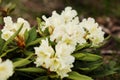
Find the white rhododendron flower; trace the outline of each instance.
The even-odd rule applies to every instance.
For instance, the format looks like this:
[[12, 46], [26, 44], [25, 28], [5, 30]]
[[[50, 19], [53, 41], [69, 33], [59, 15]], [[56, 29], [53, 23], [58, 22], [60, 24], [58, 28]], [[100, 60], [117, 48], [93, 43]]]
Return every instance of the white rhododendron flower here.
[[76, 16], [77, 16], [77, 14], [76, 10], [72, 10], [72, 7], [66, 7], [64, 11], [62, 11], [61, 15], [64, 19], [64, 20], [66, 23], [70, 21]]
[[11, 30], [13, 30], [15, 28], [13, 24], [14, 24], [11, 17], [9, 16], [2, 18], [4, 19], [4, 23], [5, 23], [4, 29]]
[[26, 20], [22, 18], [18, 18], [17, 21], [18, 22], [14, 25], [16, 25], [15, 28], [16, 31], [19, 29], [22, 24], [23, 24], [23, 27], [19, 34], [21, 36], [23, 36], [26, 30], [28, 30], [29, 32], [30, 28], [30, 24], [29, 24], [27, 20], [26, 22]]
[[101, 27], [99, 27], [98, 23], [95, 23], [95, 20], [93, 18], [89, 18], [87, 19], [83, 19], [81, 23], [80, 22], [80, 26], [84, 28], [85, 29], [87, 33], [86, 34], [86, 39], [90, 39], [88, 40], [92, 41], [92, 46], [98, 46], [99, 43], [103, 42], [104, 38], [104, 32], [103, 32]]
[[6, 42], [14, 33], [14, 32], [7, 30], [2, 30], [3, 34], [2, 32], [1, 38], [5, 40]]
[[[64, 43], [59, 43], [55, 46], [55, 50], [50, 46], [49, 45], [48, 39], [44, 40], [42, 40], [42, 42], [40, 46], [38, 47], [33, 48], [35, 49], [35, 53], [37, 56], [35, 63], [37, 67], [40, 66], [44, 67], [45, 68], [50, 69], [50, 71], [53, 71], [57, 73], [61, 78], [69, 76], [67, 74], [69, 71], [70, 73], [72, 66], [73, 68], [73, 63], [75, 60], [75, 59], [71, 54], [75, 49], [75, 47], [73, 46], [68, 45]], [[63, 71], [61, 74], [62, 69]]]
[[52, 16], [48, 18], [47, 19], [44, 15], [43, 18], [45, 22], [44, 27], [42, 27], [43, 32], [45, 29], [46, 28], [52, 28], [52, 32], [50, 32], [50, 39], [51, 41], [60, 42], [58, 41], [63, 42], [69, 45], [73, 45], [76, 46], [78, 44], [83, 45], [81, 44], [87, 43], [85, 42], [89, 39], [92, 43], [92, 46], [98, 46], [104, 39], [104, 33], [101, 28], [101, 27], [98, 26], [98, 23], [95, 23], [95, 20], [92, 18], [84, 19], [82, 20], [84, 21], [80, 22], [78, 17], [77, 16], [77, 12], [70, 7], [66, 7], [65, 10], [63, 10], [61, 14], [59, 14], [55, 11], [53, 11]]
[[1, 59], [0, 61], [0, 80], [7, 80], [9, 77], [13, 75], [14, 71], [13, 70], [13, 65], [12, 61], [8, 60], [7, 60], [3, 62], [2, 61]]
[[55, 48], [56, 50], [56, 55], [61, 61], [63, 63], [61, 67], [65, 68], [64, 67], [65, 65], [69, 65], [73, 63], [75, 59], [74, 58], [71, 54], [72, 54], [75, 49], [75, 47], [73, 46], [68, 46], [67, 44], [63, 43], [58, 43]]
[[51, 58], [50, 71], [57, 71], [58, 69], [61, 65], [60, 59], [56, 57], [52, 57], [54, 58]]
[[83, 28], [79, 26], [79, 18], [75, 15], [77, 15], [77, 12], [70, 7], [66, 7], [64, 11], [62, 11], [61, 15], [57, 13], [55, 12], [57, 11], [53, 11], [53, 13], [51, 17], [48, 18], [47, 19], [44, 15], [43, 18], [45, 22], [45, 26], [41, 28], [43, 29], [41, 30], [45, 30], [45, 28], [52, 28], [53, 30], [54, 31], [49, 33], [51, 33], [50, 38], [51, 41], [55, 41], [57, 42], [61, 41], [69, 45], [74, 45], [75, 47], [77, 43], [81, 44], [86, 43], [86, 42], [85, 38], [84, 40], [85, 32]]
[[71, 68], [73, 67], [73, 64], [75, 60], [75, 58], [71, 55], [75, 49], [75, 47], [73, 46], [68, 45], [64, 43], [58, 43], [55, 48], [56, 50], [56, 56], [59, 60], [60, 64], [57, 70], [56, 71], [57, 73], [61, 78], [66, 77], [69, 75], [66, 73], [71, 72]]
[[62, 78], [70, 76], [66, 73], [68, 73], [72, 71], [71, 68], [74, 66], [72, 65], [68, 65], [63, 68], [58, 68], [58, 70], [56, 71], [58, 75]]
[[77, 43], [81, 44], [86, 43], [86, 42], [85, 38], [84, 40], [85, 32], [83, 28], [79, 26], [78, 20], [76, 17], [75, 21], [70, 22], [64, 25], [62, 25], [58, 27], [56, 27], [50, 37], [51, 41], [55, 41], [54, 40], [57, 42], [61, 41], [67, 43], [65, 44], [74, 45], [74, 47]]
[[55, 11], [52, 12], [52, 16], [48, 18], [47, 18], [44, 16], [42, 17], [45, 22], [45, 26], [41, 28], [43, 29], [41, 30], [45, 30], [45, 28], [50, 27], [54, 28], [53, 29], [62, 25], [64, 25], [69, 22], [73, 20], [73, 18], [75, 18], [77, 14], [77, 13], [74, 9], [73, 11], [71, 7], [68, 7], [66, 8], [65, 9], [61, 14], [62, 15], [59, 14]]
[[[13, 34], [19, 29], [22, 24], [23, 24], [23, 27], [19, 34], [19, 36], [23, 38], [24, 40], [24, 34], [27, 29], [29, 32], [30, 28], [30, 24], [27, 22], [29, 21], [27, 21], [22, 18], [18, 18], [17, 21], [18, 22], [13, 22], [11, 17], [9, 16], [5, 17], [4, 16], [4, 21], [5, 25], [3, 29], [2, 30], [2, 36], [6, 36], [6, 38], [2, 37], [3, 39], [7, 41], [12, 35]], [[8, 34], [9, 34], [9, 35], [8, 36]]]
[[49, 63], [47, 63], [51, 60], [49, 60], [51, 56], [52, 57], [54, 53], [54, 52], [53, 48], [50, 46], [49, 45], [48, 39], [44, 40], [42, 40], [42, 42], [40, 46], [38, 47], [33, 48], [35, 49], [35, 53], [37, 56], [37, 58], [35, 63], [37, 66], [41, 66], [41, 65], [45, 67], [48, 67], [49, 65]]
[[53, 29], [59, 25], [64, 24], [63, 20], [65, 20], [55, 11], [53, 11], [52, 14], [52, 16], [48, 18], [47, 18], [44, 16], [42, 16], [42, 17], [45, 22], [45, 26], [43, 27], [42, 28], [43, 32], [45, 29], [45, 28], [50, 27], [54, 28]]

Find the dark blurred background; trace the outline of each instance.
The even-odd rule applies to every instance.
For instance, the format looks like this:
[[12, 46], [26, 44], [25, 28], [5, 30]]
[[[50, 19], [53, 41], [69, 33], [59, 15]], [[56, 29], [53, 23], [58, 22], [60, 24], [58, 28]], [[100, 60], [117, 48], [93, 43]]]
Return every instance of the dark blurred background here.
[[50, 16], [52, 11], [55, 10], [58, 12], [62, 12], [60, 11], [63, 10], [66, 6], [70, 6], [74, 8], [73, 9], [77, 10], [78, 14], [78, 15], [80, 18], [87, 17], [93, 17], [97, 18], [100, 17], [105, 18], [103, 17], [118, 18], [119, 20], [120, 16], [120, 0], [2, 0], [1, 7], [3, 7], [7, 4], [8, 6], [12, 4], [12, 7], [14, 4], [15, 8], [15, 12], [14, 10], [11, 14], [8, 14], [14, 16], [18, 17], [20, 16], [25, 18], [28, 19], [30, 20], [28, 21], [33, 21], [37, 18], [35, 17], [40, 17], [44, 14], [45, 15]]

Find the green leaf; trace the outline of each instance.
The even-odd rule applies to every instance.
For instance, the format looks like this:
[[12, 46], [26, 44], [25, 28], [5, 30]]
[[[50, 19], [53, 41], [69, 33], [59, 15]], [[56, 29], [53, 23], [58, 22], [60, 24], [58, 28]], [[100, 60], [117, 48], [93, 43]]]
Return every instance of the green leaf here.
[[34, 53], [26, 50], [25, 49], [24, 54], [27, 56], [34, 55]]
[[77, 72], [74, 71], [70, 72], [68, 77], [67, 78], [74, 80], [94, 80], [92, 78], [85, 75], [80, 74]]
[[81, 65], [85, 67], [81, 67], [78, 69], [86, 71], [90, 71], [94, 70], [98, 68], [102, 65], [102, 62], [101, 62], [95, 61], [97, 62], [85, 63], [87, 64], [83, 64]]
[[0, 29], [0, 51], [1, 51], [3, 46], [5, 42], [1, 37], [2, 31]]
[[31, 27], [33, 28], [29, 31], [28, 41], [27, 39], [27, 44], [35, 40], [37, 36], [36, 28], [35, 27]]
[[15, 48], [7, 50], [5, 51], [7, 52], [5, 52], [0, 55], [0, 58], [6, 56], [6, 54], [13, 51], [17, 49], [19, 47], [15, 47]]
[[81, 50], [82, 49], [86, 47], [90, 47], [91, 44], [86, 43], [82, 45], [78, 44], [76, 47], [75, 51]]
[[45, 36], [45, 35], [41, 29], [41, 28], [43, 24], [43, 23], [40, 18], [37, 17], [38, 30], [38, 31], [41, 36]]
[[48, 77], [49, 76], [41, 76], [35, 79], [33, 80], [49, 80]]
[[117, 72], [114, 70], [112, 70], [104, 68], [105, 69], [103, 69], [93, 72], [94, 74], [91, 76], [96, 77], [102, 77], [114, 74]]
[[13, 63], [14, 67], [21, 67], [26, 65], [32, 62], [26, 59], [22, 59]]
[[47, 38], [48, 36], [44, 37], [35, 39], [37, 40], [32, 41], [25, 46], [27, 47], [32, 46], [37, 44], [42, 42], [41, 41], [41, 40]]
[[25, 42], [27, 42], [29, 35], [28, 30], [26, 30], [24, 34]]
[[3, 18], [4, 17], [0, 16], [0, 25], [4, 24], [3, 23]]
[[38, 16], [37, 19], [37, 23], [39, 28], [41, 26], [40, 23], [41, 25], [41, 20]]
[[27, 57], [28, 58], [17, 60], [19, 61], [16, 61], [13, 63], [14, 67], [21, 67], [26, 65], [32, 62], [29, 60], [27, 60], [33, 56], [33, 54], [32, 54]]
[[100, 63], [92, 65], [91, 65], [87, 67], [83, 68], [79, 68], [80, 70], [89, 71], [95, 70], [95, 69], [99, 67], [102, 63], [98, 64]]
[[1, 51], [1, 53], [5, 50], [8, 44], [13, 40], [14, 40], [14, 38], [18, 35], [21, 30], [23, 26], [23, 23], [20, 28], [19, 27], [18, 31], [15, 32], [5, 43]]
[[117, 73], [117, 70], [120, 68], [116, 67], [116, 62], [112, 61], [109, 62], [109, 63], [101, 65], [100, 67], [90, 73], [93, 77], [102, 77], [110, 75]]
[[90, 61], [95, 61], [101, 59], [102, 57], [98, 55], [89, 53], [76, 53], [72, 54], [76, 59], [77, 60]]
[[41, 43], [42, 38], [37, 38], [36, 40], [32, 41], [25, 46], [27, 47], [38, 44], [39, 43]]
[[7, 13], [9, 14], [10, 13], [15, 9], [16, 5], [17, 4], [10, 3], [6, 5], [7, 10], [8, 8]]
[[61, 77], [55, 73], [52, 73], [48, 76], [53, 79], [53, 78], [57, 78], [57, 79]]
[[74, 69], [78, 69], [77, 70], [79, 69], [80, 70], [89, 72], [94, 70], [98, 68], [103, 64], [102, 60], [93, 61], [89, 62], [91, 61], [80, 61], [78, 60], [74, 62]]
[[29, 68], [20, 68], [15, 70], [18, 71], [25, 72], [38, 73], [45, 73], [47, 71], [41, 68], [31, 67], [27, 67]]

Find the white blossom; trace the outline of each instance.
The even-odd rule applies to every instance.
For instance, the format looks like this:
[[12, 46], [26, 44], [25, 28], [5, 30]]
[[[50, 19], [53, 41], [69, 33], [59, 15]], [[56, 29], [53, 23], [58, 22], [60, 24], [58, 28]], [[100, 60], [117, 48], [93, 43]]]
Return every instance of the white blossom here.
[[2, 60], [0, 60], [0, 80], [6, 80], [11, 76], [12, 76], [14, 72], [13, 69], [13, 65], [12, 61], [8, 60], [2, 62]]
[[75, 47], [73, 46], [68, 45], [64, 43], [58, 43], [55, 48], [56, 50], [56, 55], [60, 60], [62, 65], [61, 66], [63, 69], [65, 65], [69, 65], [73, 63], [75, 59], [74, 58], [71, 54], [72, 54], [75, 49]]
[[63, 68], [60, 68], [56, 71], [58, 75], [62, 78], [70, 76], [67, 74], [73, 70], [70, 69], [74, 66], [72, 65], [68, 65]]
[[98, 46], [102, 41], [103, 43], [104, 37], [104, 31], [103, 33], [102, 29], [98, 24], [98, 22], [97, 24], [93, 18], [89, 18], [87, 19], [83, 19], [81, 23], [80, 22], [80, 26], [84, 28], [86, 31], [86, 39], [88, 39], [92, 42], [92, 46]]
[[45, 22], [45, 26], [43, 27], [42, 28], [43, 31], [46, 29], [44, 28], [51, 27], [54, 29], [54, 28], [60, 26], [58, 25], [64, 24], [64, 20], [63, 17], [61, 17], [55, 10], [54, 12], [53, 10], [52, 15], [51, 17], [47, 18], [44, 16], [41, 17], [43, 18]]
[[13, 30], [14, 28], [13, 24], [14, 24], [11, 17], [9, 16], [3, 18], [5, 24], [4, 28], [6, 28], [8, 30]]
[[43, 66], [47, 68], [48, 68], [50, 63], [49, 64], [50, 59], [49, 61], [50, 57], [54, 54], [54, 51], [52, 47], [50, 46], [49, 45], [48, 39], [44, 40], [42, 40], [41, 45], [38, 47], [33, 48], [35, 49], [35, 53], [37, 56], [37, 58], [35, 64], [38, 66]]
[[13, 32], [8, 30], [4, 30], [4, 28], [2, 31], [1, 38], [5, 40], [6, 41], [15, 33]]
[[21, 36], [23, 36], [26, 30], [28, 30], [29, 32], [30, 28], [30, 24], [29, 24], [27, 20], [26, 22], [26, 20], [22, 18], [18, 18], [16, 23], [15, 26], [16, 24], [15, 29], [17, 31], [19, 29], [22, 24], [23, 24], [23, 28], [21, 30], [19, 34]]
[[77, 14], [76, 10], [72, 10], [72, 8], [70, 7], [66, 7], [64, 11], [62, 11], [61, 16], [65, 17], [64, 18], [64, 21], [67, 22], [71, 21], [73, 18], [77, 16]]
[[[11, 34], [14, 34], [20, 27], [23, 24], [23, 27], [22, 30], [20, 32], [19, 35], [21, 37], [24, 39], [24, 34], [27, 29], [29, 31], [30, 30], [30, 24], [28, 23], [29, 22], [23, 19], [23, 18], [19, 18], [17, 19], [17, 22], [13, 22], [12, 19], [10, 16], [4, 17], [4, 23], [5, 23], [5, 25], [4, 28], [2, 29], [2, 35], [7, 37], [6, 38], [1, 37], [5, 40], [7, 41], [12, 36]], [[7, 36], [9, 36], [8, 38]], [[8, 35], [8, 34], [10, 34]]]
[[51, 58], [50, 71], [55, 71], [56, 72], [61, 65], [61, 63], [59, 59], [60, 58], [54, 57], [52, 58]]
[[[51, 71], [55, 72], [62, 78], [68, 76], [68, 74], [66, 73], [70, 72], [72, 67], [73, 67], [73, 63], [75, 60], [75, 58], [71, 55], [75, 49], [75, 47], [73, 46], [71, 46], [61, 42], [57, 43], [56, 47], [55, 45], [55, 51], [52, 47], [52, 46], [49, 45], [48, 39], [44, 40], [42, 40], [41, 45], [38, 47], [33, 48], [35, 49], [35, 53], [37, 56], [35, 63], [37, 67], [40, 66], [41, 66], [50, 70]], [[64, 72], [61, 72], [62, 71]]]
[[47, 19], [44, 15], [43, 18], [45, 22], [44, 26], [45, 25], [46, 26], [42, 27], [43, 32], [45, 29], [46, 28], [52, 28], [52, 32], [49, 33], [51, 33], [50, 36], [50, 40], [53, 41], [57, 42], [58, 43], [59, 41], [65, 43], [69, 45], [75, 46], [78, 44], [76, 43], [82, 44], [86, 43], [86, 41], [84, 37], [85, 36], [85, 32], [83, 28], [79, 26], [79, 18], [77, 16], [77, 12], [70, 7], [66, 7], [65, 10], [63, 10], [61, 14], [59, 14], [55, 11], [53, 11], [52, 16], [48, 18]]
[[75, 58], [70, 54], [74, 51], [74, 47], [73, 46], [69, 46], [64, 43], [58, 43], [55, 48], [56, 51], [55, 56], [52, 60], [52, 62], [50, 68], [51, 71], [55, 71], [61, 78], [67, 77], [68, 76], [68, 72], [71, 72], [71, 68], [73, 67], [73, 63], [75, 60]]

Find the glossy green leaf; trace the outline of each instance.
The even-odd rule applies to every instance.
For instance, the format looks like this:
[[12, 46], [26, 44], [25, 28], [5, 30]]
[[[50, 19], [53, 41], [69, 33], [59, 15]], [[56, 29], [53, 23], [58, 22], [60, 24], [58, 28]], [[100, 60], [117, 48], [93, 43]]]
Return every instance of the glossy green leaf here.
[[42, 36], [47, 36], [49, 33], [49, 31], [47, 27], [44, 31], [41, 30], [44, 24], [45, 23], [41, 21], [41, 19], [37, 17], [38, 29], [39, 34]]
[[[94, 70], [98, 68], [102, 65], [102, 62], [97, 62], [99, 63], [90, 63], [87, 65], [84, 66], [86, 67], [81, 67], [78, 69], [85, 71], [90, 71]], [[83, 63], [82, 65], [84, 65]]]
[[16, 61], [13, 63], [14, 67], [21, 67], [26, 65], [32, 62], [29, 60], [27, 60], [33, 56], [33, 54], [32, 54], [27, 57], [28, 58], [17, 60], [19, 61]]
[[95, 61], [101, 59], [102, 57], [98, 55], [89, 53], [76, 53], [72, 54], [76, 59], [77, 60], [90, 61]]
[[28, 30], [26, 30], [24, 34], [25, 42], [27, 42], [29, 35]]
[[25, 72], [38, 73], [43, 73], [47, 71], [41, 68], [31, 67], [27, 67], [29, 68], [20, 68], [15, 70], [18, 71]]
[[45, 35], [41, 29], [41, 28], [43, 25], [43, 23], [40, 18], [37, 17], [38, 30], [38, 31], [41, 36], [45, 36]]
[[27, 47], [32, 46], [37, 44], [42, 42], [41, 41], [41, 40], [47, 38], [48, 36], [47, 37], [37, 38], [36, 40], [32, 41], [25, 46]]
[[82, 45], [79, 44], [77, 45], [75, 51], [81, 50], [82, 49], [86, 47], [90, 47], [88, 46], [92, 45], [87, 43]]
[[38, 44], [39, 43], [41, 43], [42, 38], [37, 38], [36, 40], [32, 41], [25, 46], [27, 47]]
[[116, 72], [116, 70], [114, 70], [103, 68], [105, 69], [101, 69], [97, 71], [93, 72], [94, 73], [93, 76], [96, 77], [103, 77], [117, 73]]
[[117, 70], [120, 68], [116, 67], [116, 62], [112, 61], [109, 62], [109, 63], [101, 65], [101, 67], [97, 68], [97, 69], [90, 73], [93, 77], [102, 77], [110, 75], [117, 73]]
[[38, 27], [38, 31], [42, 36], [42, 32], [40, 26], [41, 28], [41, 19], [37, 17], [37, 21]]
[[71, 72], [70, 72], [68, 77], [67, 78], [74, 80], [93, 80], [91, 77], [84, 75], [78, 73], [78, 72], [73, 71]]
[[32, 62], [26, 59], [22, 59], [13, 63], [14, 67], [21, 67], [26, 65]]
[[3, 53], [0, 55], [0, 58], [6, 56], [6, 54], [13, 51], [17, 49], [19, 47], [15, 47], [15, 48], [7, 50]]
[[36, 27], [32, 27], [32, 28], [29, 32], [28, 41], [27, 39], [27, 44], [35, 40], [37, 36]]
[[34, 55], [34, 53], [26, 50], [25, 52], [24, 50], [24, 54], [27, 56]]
[[79, 69], [80, 70], [89, 72], [94, 70], [98, 68], [103, 64], [102, 60], [92, 61], [80, 61], [78, 60], [74, 62], [74, 69], [78, 69], [77, 70]]
[[5, 42], [1, 37], [2, 32], [1, 31], [0, 29], [0, 51], [1, 51], [3, 46]]

